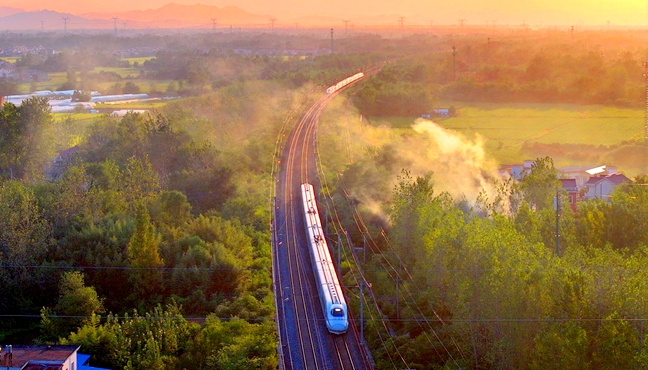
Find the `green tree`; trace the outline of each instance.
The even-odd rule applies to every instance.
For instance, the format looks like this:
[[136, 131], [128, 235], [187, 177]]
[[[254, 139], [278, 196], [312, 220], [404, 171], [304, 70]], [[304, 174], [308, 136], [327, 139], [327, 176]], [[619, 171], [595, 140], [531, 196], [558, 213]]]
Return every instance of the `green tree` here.
[[588, 355], [588, 347], [589, 343], [586, 331], [575, 322], [564, 322], [566, 323], [552, 324], [547, 325], [535, 338], [535, 347], [533, 351], [533, 358], [530, 368], [535, 369], [542, 370], [546, 369], [585, 370], [590, 368], [590, 359]]
[[523, 195], [523, 199], [527, 201], [532, 208], [538, 210], [553, 208], [553, 200], [561, 187], [553, 161], [550, 157], [537, 158], [532, 165], [531, 171], [520, 180], [519, 189]]
[[133, 291], [131, 295], [131, 299], [141, 302], [149, 298], [155, 294], [159, 294], [162, 289], [162, 272], [157, 269], [163, 266], [163, 261], [159, 254], [160, 237], [156, 233], [154, 227], [151, 223], [149, 214], [144, 205], [140, 202], [136, 209], [137, 213], [135, 227], [135, 231], [128, 245], [127, 253], [129, 266], [132, 270], [129, 275], [129, 279], [133, 285]]
[[123, 87], [122, 92], [125, 94], [139, 94], [140, 92], [140, 87], [133, 82], [131, 81], [127, 81]]
[[34, 301], [39, 302], [43, 299], [37, 293], [41, 293], [47, 279], [45, 271], [28, 267], [43, 264], [48, 249], [51, 244], [51, 228], [47, 221], [42, 218], [42, 212], [31, 189], [17, 181], [5, 181], [0, 183], [0, 265], [13, 267], [0, 269], [0, 280], [2, 284], [3, 298], [0, 302], [0, 308], [7, 308], [21, 301], [23, 305]]
[[72, 95], [71, 100], [73, 102], [89, 102], [91, 98], [92, 97], [90, 92], [86, 91], [75, 90]]
[[78, 79], [78, 74], [75, 70], [71, 69], [69, 69], [67, 73], [67, 81], [57, 90], [73, 90], [77, 89]]
[[17, 83], [9, 81], [2, 81], [4, 82], [0, 82], [0, 96], [4, 96], [13, 95], [18, 93], [18, 90]]
[[140, 159], [132, 157], [127, 160], [125, 168], [122, 172], [120, 178], [120, 187], [126, 201], [132, 205], [139, 201], [147, 201], [159, 195], [161, 187], [158, 175], [153, 169], [146, 155]]
[[622, 319], [615, 313], [604, 319], [598, 329], [595, 337], [593, 341], [592, 358], [592, 364], [593, 368], [604, 370], [609, 369], [627, 369], [631, 368], [634, 362], [634, 356], [639, 343], [637, 334], [628, 322]]
[[[41, 311], [41, 324], [43, 332], [48, 339], [56, 341], [61, 337], [65, 337], [80, 327], [86, 324], [90, 321], [94, 314], [103, 312], [103, 304], [94, 288], [85, 286], [83, 273], [76, 271], [64, 273], [61, 277], [59, 288], [59, 299], [52, 311], [45, 308]], [[51, 317], [52, 314], [62, 317]]]

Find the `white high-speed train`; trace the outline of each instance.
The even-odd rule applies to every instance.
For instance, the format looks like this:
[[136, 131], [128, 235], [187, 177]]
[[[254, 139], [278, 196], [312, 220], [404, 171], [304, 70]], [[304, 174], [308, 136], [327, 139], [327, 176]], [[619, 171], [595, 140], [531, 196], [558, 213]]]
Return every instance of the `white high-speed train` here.
[[315, 198], [313, 185], [306, 183], [301, 185], [303, 207], [304, 211], [305, 225], [308, 238], [310, 254], [319, 294], [320, 300], [324, 314], [327, 328], [331, 333], [338, 334], [342, 334], [346, 332], [348, 328], [348, 313], [346, 304], [324, 235]]
[[326, 91], [327, 94], [330, 94], [351, 83], [360, 79], [364, 77], [364, 73], [361, 72], [340, 81], [334, 85], [330, 86]]

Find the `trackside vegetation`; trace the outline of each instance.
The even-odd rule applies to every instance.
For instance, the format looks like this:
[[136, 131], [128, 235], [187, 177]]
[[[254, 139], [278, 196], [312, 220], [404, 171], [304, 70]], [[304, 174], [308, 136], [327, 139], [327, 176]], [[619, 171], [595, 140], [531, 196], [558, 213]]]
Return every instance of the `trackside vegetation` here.
[[[26, 53], [11, 60], [18, 69], [49, 73], [48, 81], [0, 81], [0, 95], [45, 89], [76, 90], [75, 99], [87, 100], [89, 90], [110, 93], [138, 92], [165, 99], [135, 105], [99, 106], [99, 113], [52, 114], [46, 99], [32, 98], [17, 106], [6, 102], [0, 111], [0, 343], [76, 343], [93, 356], [93, 365], [121, 369], [274, 369], [279, 365], [271, 274], [270, 199], [277, 151], [299, 114], [332, 83], [362, 70], [369, 76], [334, 99], [322, 117], [318, 131], [319, 175], [332, 238], [344, 228], [342, 279], [351, 288], [362, 278], [370, 283], [365, 292], [365, 337], [378, 369], [546, 369], [648, 368], [646, 340], [648, 240], [648, 183], [641, 123], [645, 92], [641, 64], [646, 37], [620, 31], [579, 32], [575, 35], [553, 30], [462, 34], [443, 30], [427, 33], [383, 36], [355, 33], [336, 41], [335, 53], [323, 52], [331, 44], [326, 36], [271, 34], [102, 35], [0, 35], [7, 47], [22, 45], [57, 51]], [[632, 174], [633, 182], [621, 186], [610, 198], [578, 203], [574, 213], [559, 189], [555, 166], [605, 160]], [[493, 171], [498, 163], [534, 158], [533, 171], [520, 181], [501, 179]], [[358, 289], [345, 290], [357, 326], [360, 301]], [[145, 109], [149, 112], [110, 116], [112, 109]], [[434, 116], [434, 108], [452, 106], [450, 117]], [[118, 51], [146, 50], [141, 55], [122, 59]], [[565, 205], [557, 213], [552, 206], [556, 194]], [[431, 121], [411, 122], [428, 113]]]

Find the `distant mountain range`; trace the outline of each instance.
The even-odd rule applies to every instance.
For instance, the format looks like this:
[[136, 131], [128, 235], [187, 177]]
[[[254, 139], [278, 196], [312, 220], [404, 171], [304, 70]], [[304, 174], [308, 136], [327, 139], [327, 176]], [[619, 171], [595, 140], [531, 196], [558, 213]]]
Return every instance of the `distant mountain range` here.
[[[115, 13], [95, 13], [73, 14], [46, 10], [26, 12], [21, 9], [9, 7], [0, 7], [0, 30], [19, 30], [23, 31], [36, 30], [46, 31], [84, 29], [111, 29], [115, 27], [131, 29], [160, 28], [203, 28], [208, 29], [213, 27], [222, 28], [231, 26], [244, 27], [270, 27], [273, 17], [269, 15], [254, 14], [235, 6], [229, 6], [219, 7], [201, 4], [185, 5], [170, 3], [159, 8]], [[275, 26], [283, 28], [304, 27], [336, 27], [336, 28], [373, 25], [396, 26], [399, 17], [395, 15], [357, 18], [345, 25], [342, 20], [334, 17], [314, 16], [303, 16], [298, 18], [275, 20]]]
[[214, 23], [224, 25], [255, 25], [270, 24], [270, 16], [253, 14], [235, 6], [226, 6], [221, 8], [214, 6], [200, 4], [190, 5], [184, 5], [171, 3], [156, 9], [140, 10], [121, 13], [102, 14], [98, 13], [92, 13], [82, 14], [83, 17], [94, 19], [110, 19], [117, 17], [121, 21], [129, 22], [129, 21], [148, 24], [155, 24], [159, 22], [167, 22], [172, 20], [189, 25], [211, 27]]
[[182, 5], [171, 3], [160, 8], [119, 13], [89, 13], [76, 15], [46, 10], [27, 12], [20, 9], [7, 7], [0, 7], [0, 30], [63, 30], [66, 26], [68, 30], [79, 29], [109, 29], [116, 26], [120, 28], [177, 28], [181, 27], [210, 28], [214, 26], [234, 25], [239, 26], [270, 26], [270, 16], [253, 14], [235, 6], [218, 7], [199, 4], [191, 5]]

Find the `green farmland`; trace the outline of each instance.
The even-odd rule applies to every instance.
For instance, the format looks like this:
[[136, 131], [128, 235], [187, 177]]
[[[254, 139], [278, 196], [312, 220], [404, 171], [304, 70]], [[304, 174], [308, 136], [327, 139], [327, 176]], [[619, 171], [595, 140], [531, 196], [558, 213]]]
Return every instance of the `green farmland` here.
[[[526, 104], [514, 105], [472, 104], [455, 104], [459, 113], [456, 117], [432, 119], [445, 128], [458, 132], [471, 139], [479, 135], [485, 139], [486, 152], [499, 163], [519, 162], [544, 156], [549, 156], [553, 158], [557, 166], [594, 165], [606, 164], [616, 166], [630, 174], [646, 173], [647, 154], [642, 144], [643, 138], [644, 110], [597, 106]], [[390, 117], [371, 120], [372, 125], [386, 125], [393, 128], [406, 129], [414, 122], [415, 118]]]

